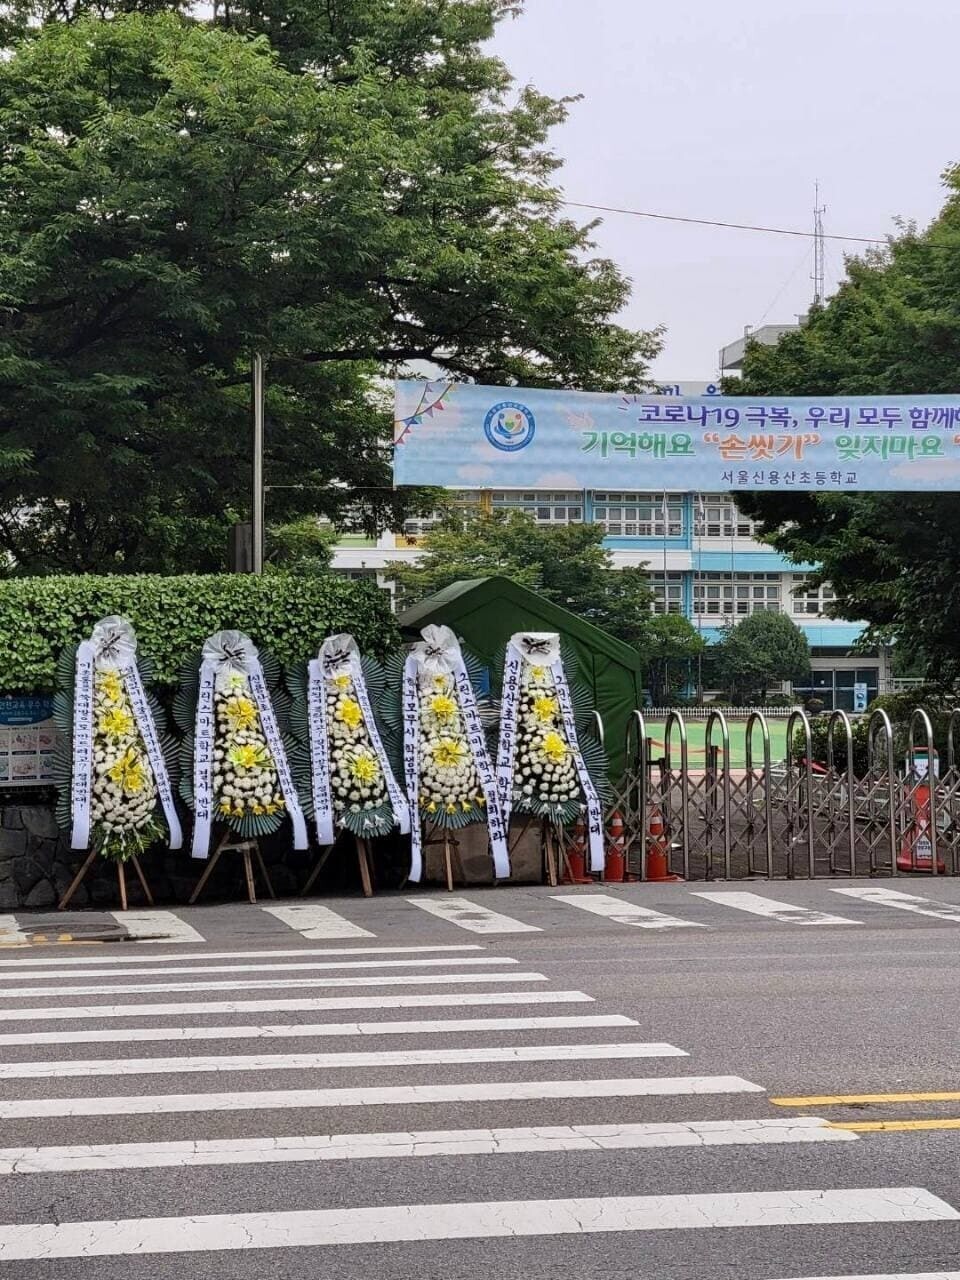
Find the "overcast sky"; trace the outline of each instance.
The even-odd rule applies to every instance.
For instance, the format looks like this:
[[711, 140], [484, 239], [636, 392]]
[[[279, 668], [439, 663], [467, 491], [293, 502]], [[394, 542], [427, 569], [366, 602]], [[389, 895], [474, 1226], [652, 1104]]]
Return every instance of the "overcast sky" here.
[[[816, 180], [820, 182], [827, 232], [870, 237], [888, 233], [896, 216], [927, 224], [942, 204], [941, 172], [960, 158], [956, 110], [960, 95], [956, 56], [960, 17], [957, 0], [790, 0], [526, 0], [525, 16], [502, 24], [495, 46], [518, 79], [554, 96], [584, 94], [553, 142], [565, 163], [559, 179], [571, 200], [703, 218], [810, 229]], [[614, 259], [635, 284], [625, 322], [636, 327], [667, 326], [666, 345], [653, 370], [663, 379], [709, 379], [717, 375], [717, 349], [741, 335], [746, 324], [789, 322], [809, 304], [813, 253], [809, 240], [667, 223], [609, 214], [598, 232], [599, 251]], [[827, 241], [828, 293], [842, 275], [844, 245]]]

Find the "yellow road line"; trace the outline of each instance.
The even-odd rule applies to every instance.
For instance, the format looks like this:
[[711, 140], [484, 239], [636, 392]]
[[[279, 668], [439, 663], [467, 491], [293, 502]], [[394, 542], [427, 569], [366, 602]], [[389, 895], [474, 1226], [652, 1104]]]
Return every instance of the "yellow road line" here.
[[940, 1130], [960, 1129], [960, 1118], [945, 1118], [939, 1119], [905, 1120], [865, 1122], [828, 1122], [826, 1127], [856, 1132], [907, 1131]]
[[923, 1092], [876, 1094], [810, 1096], [769, 1098], [772, 1104], [785, 1107], [801, 1107], [866, 1104], [960, 1101], [960, 1090], [947, 1092]]
[[69, 934], [61, 934], [55, 937], [51, 937], [45, 934], [36, 934], [23, 941], [13, 942], [0, 942], [0, 949], [22, 949], [40, 945], [64, 945], [87, 946], [104, 945], [104, 939], [78, 939]]

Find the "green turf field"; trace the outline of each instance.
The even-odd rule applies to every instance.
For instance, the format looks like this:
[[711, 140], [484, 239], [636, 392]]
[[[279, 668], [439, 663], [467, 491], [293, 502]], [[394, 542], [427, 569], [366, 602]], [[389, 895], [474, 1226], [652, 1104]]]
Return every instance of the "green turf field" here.
[[[705, 764], [705, 745], [706, 721], [685, 721], [687, 734], [689, 764], [692, 769]], [[730, 767], [741, 768], [746, 764], [745, 747], [746, 720], [728, 720], [730, 740]], [[781, 718], [767, 720], [770, 737], [771, 762], [784, 760], [786, 752], [786, 720]], [[653, 741], [653, 756], [662, 754], [665, 727], [663, 722], [647, 722], [647, 733]], [[753, 737], [754, 764], [762, 764], [763, 758], [762, 736], [759, 727], [755, 727]], [[671, 740], [672, 765], [678, 768], [680, 760], [680, 741], [678, 732], [675, 727]], [[722, 747], [722, 736], [718, 725], [713, 730], [713, 745]]]

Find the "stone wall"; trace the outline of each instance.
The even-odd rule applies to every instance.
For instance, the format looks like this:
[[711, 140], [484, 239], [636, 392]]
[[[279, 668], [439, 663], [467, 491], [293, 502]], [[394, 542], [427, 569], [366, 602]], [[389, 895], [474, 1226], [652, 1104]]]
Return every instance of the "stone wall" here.
[[[68, 838], [57, 828], [52, 805], [0, 804], [0, 911], [48, 908], [56, 905], [86, 856], [70, 850]], [[157, 904], [187, 902], [205, 864], [191, 860], [188, 849], [174, 853], [156, 846], [140, 860]], [[317, 851], [299, 852], [289, 849], [289, 838], [282, 834], [262, 841], [262, 850], [275, 891], [279, 897], [297, 896], [316, 860]], [[460, 844], [456, 878], [468, 885], [492, 884], [492, 870], [483, 829], [477, 825], [457, 833]], [[315, 894], [356, 892], [359, 879], [351, 840], [335, 849], [314, 889]], [[74, 897], [70, 906], [116, 907], [118, 903], [116, 868], [98, 859]], [[225, 854], [207, 885], [202, 901], [246, 898], [241, 859]], [[408, 856], [402, 839], [379, 841], [374, 851], [378, 887], [395, 888], [402, 882]], [[539, 839], [535, 831], [518, 839], [512, 857], [514, 881], [537, 882], [540, 877]], [[427, 850], [426, 873], [429, 882], [443, 881], [443, 851], [434, 846]], [[131, 906], [143, 900], [132, 867], [127, 874]]]

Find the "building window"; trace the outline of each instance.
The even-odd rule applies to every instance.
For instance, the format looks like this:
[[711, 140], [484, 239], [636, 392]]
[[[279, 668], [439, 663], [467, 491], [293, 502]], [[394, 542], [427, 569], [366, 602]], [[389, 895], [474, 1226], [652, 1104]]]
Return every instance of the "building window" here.
[[661, 573], [649, 575], [649, 585], [654, 598], [651, 604], [651, 611], [655, 614], [662, 614], [666, 613], [683, 614], [683, 573]]
[[732, 573], [703, 573], [694, 578], [694, 615], [704, 618], [716, 618], [732, 620], [760, 612], [781, 612], [781, 576], [777, 573], [740, 574]]
[[791, 608], [794, 615], [805, 615], [822, 616], [826, 614], [829, 606], [833, 604], [836, 598], [832, 585], [828, 583], [817, 586], [801, 575], [794, 575]]
[[594, 520], [603, 527], [609, 536], [640, 537], [681, 537], [683, 532], [683, 497], [677, 494], [616, 492], [594, 492]]
[[583, 495], [581, 491], [503, 491], [492, 491], [491, 500], [494, 509], [521, 510], [531, 516], [539, 524], [566, 525], [583, 521]]
[[756, 522], [739, 512], [732, 498], [727, 495], [717, 494], [701, 494], [694, 496], [694, 532], [696, 537], [709, 539], [754, 538], [756, 534]]

